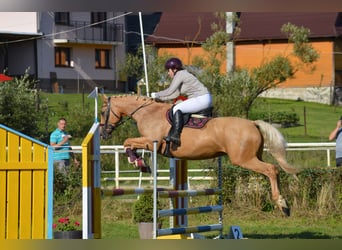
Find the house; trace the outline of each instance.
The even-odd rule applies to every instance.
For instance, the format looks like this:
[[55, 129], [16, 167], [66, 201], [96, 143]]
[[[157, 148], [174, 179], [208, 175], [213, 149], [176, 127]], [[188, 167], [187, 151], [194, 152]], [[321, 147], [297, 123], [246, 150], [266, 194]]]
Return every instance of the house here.
[[312, 73], [310, 70], [303, 69], [296, 73], [294, 77], [281, 84], [276, 88], [268, 90], [262, 96], [289, 99], [298, 99], [329, 104], [334, 103], [340, 103], [342, 97], [340, 88], [342, 87], [342, 57], [341, 53], [342, 45], [342, 13], [337, 12], [331, 13], [314, 13], [308, 12], [302, 13], [298, 12], [292, 13], [241, 13], [240, 17], [241, 25], [240, 23], [241, 32], [236, 39], [235, 46], [235, 66], [251, 68], [260, 64], [262, 60], [280, 53], [284, 53], [288, 54], [290, 50], [286, 37], [280, 30], [283, 24], [290, 23], [310, 29], [309, 41], [318, 52], [320, 57], [318, 61], [314, 64], [315, 69]]
[[124, 91], [126, 87], [124, 82], [120, 81], [119, 64], [123, 63], [125, 55], [124, 27], [125, 23], [124, 13], [120, 12], [0, 12], [0, 70], [7, 70], [11, 76], [20, 76], [28, 69], [31, 76], [39, 81], [39, 87], [44, 91], [60, 93], [70, 93], [89, 92], [96, 86], [102, 87], [110, 91]]
[[213, 30], [211, 28], [212, 23], [220, 22], [219, 18], [215, 17], [214, 13], [206, 12], [182, 12], [178, 13], [174, 12], [171, 13], [167, 12], [163, 12], [160, 18], [160, 20], [154, 31], [150, 36], [146, 38], [145, 42], [152, 45], [158, 49], [158, 53], [168, 53], [178, 57], [187, 65], [191, 64], [194, 56], [203, 54], [201, 46], [204, 41], [213, 34]]
[[[240, 34], [234, 37], [233, 44], [233, 51], [228, 53], [227, 62], [222, 62], [223, 67], [232, 62], [235, 67], [251, 68], [259, 65], [264, 60], [280, 53], [288, 55], [291, 51], [285, 34], [281, 33], [282, 24], [290, 23], [310, 29], [311, 33], [309, 38], [312, 45], [319, 53], [320, 57], [315, 64], [315, 71], [302, 70], [296, 73], [293, 79], [289, 79], [277, 87], [262, 94], [267, 97], [291, 99], [299, 99], [307, 101], [342, 104], [342, 57], [341, 53], [342, 45], [342, 16], [340, 12], [328, 13], [301, 13], [297, 12], [291, 13], [282, 12], [278, 13], [266, 12], [267, 13], [257, 12], [253, 13], [244, 12], [238, 13], [240, 20], [238, 25], [241, 30]], [[203, 52], [200, 45], [212, 32], [210, 25], [217, 20], [212, 13], [163, 13], [154, 32], [146, 41], [152, 44], [157, 48], [159, 53], [167, 52], [181, 58], [185, 64], [190, 64], [194, 55], [201, 55]]]

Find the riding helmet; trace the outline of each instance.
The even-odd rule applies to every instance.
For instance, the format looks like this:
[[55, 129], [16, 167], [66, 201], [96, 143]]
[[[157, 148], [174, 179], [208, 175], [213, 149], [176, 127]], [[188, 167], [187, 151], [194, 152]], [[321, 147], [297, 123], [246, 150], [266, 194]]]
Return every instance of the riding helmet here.
[[173, 69], [182, 70], [183, 68], [183, 66], [181, 60], [177, 58], [170, 58], [170, 60], [169, 58], [165, 64], [165, 68], [166, 70], [170, 69], [175, 70]]

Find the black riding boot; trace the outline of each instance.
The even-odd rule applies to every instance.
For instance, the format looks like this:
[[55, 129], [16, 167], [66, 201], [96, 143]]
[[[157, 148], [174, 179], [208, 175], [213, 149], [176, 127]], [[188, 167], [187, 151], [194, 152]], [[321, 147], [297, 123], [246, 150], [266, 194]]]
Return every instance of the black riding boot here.
[[173, 122], [169, 135], [171, 140], [175, 145], [180, 146], [181, 142], [180, 141], [180, 135], [182, 131], [183, 127], [183, 113], [179, 110], [177, 110], [173, 117]]

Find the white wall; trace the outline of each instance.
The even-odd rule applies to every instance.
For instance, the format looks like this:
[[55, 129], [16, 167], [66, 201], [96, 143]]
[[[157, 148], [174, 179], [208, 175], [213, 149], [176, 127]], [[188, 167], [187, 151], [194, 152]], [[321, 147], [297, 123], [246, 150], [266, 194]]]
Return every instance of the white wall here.
[[309, 102], [315, 102], [325, 104], [331, 104], [332, 96], [332, 91], [330, 87], [314, 87], [308, 88], [310, 87], [306, 88], [276, 88], [270, 89], [261, 94], [260, 96], [264, 97], [297, 100], [301, 100]]
[[5, 32], [14, 33], [26, 33], [30, 34], [33, 33], [37, 33], [38, 29], [37, 18], [37, 12], [0, 12], [0, 32], [5, 33]]

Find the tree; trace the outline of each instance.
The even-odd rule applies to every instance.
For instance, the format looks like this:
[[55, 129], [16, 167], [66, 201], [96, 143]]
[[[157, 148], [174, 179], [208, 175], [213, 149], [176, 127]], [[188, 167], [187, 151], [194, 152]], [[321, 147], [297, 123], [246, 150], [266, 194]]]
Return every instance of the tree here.
[[[195, 56], [192, 61], [195, 68], [201, 68], [202, 70], [196, 71], [196, 75], [210, 90], [213, 95], [214, 109], [214, 113], [219, 116], [239, 116], [248, 118], [249, 112], [254, 102], [259, 95], [267, 90], [275, 87], [281, 83], [294, 76], [297, 71], [305, 69], [314, 70], [313, 63], [317, 61], [319, 57], [318, 53], [309, 42], [308, 38], [310, 34], [310, 30], [304, 27], [298, 27], [290, 23], [284, 24], [280, 30], [287, 35], [289, 44], [293, 44], [292, 53], [287, 54], [283, 53], [267, 60], [263, 60], [259, 66], [251, 69], [243, 68], [237, 68], [228, 73], [223, 73], [219, 70], [226, 59], [226, 44], [239, 34], [240, 30], [238, 25], [235, 27], [233, 36], [227, 33], [225, 27], [228, 18], [224, 12], [214, 13], [221, 20], [211, 26], [214, 32], [202, 45], [204, 54], [200, 56]], [[157, 91], [169, 83], [166, 80], [163, 64], [171, 55], [164, 54], [159, 56], [151, 47], [147, 47], [146, 51], [147, 57], [147, 68], [151, 91]], [[142, 49], [140, 47], [137, 54], [128, 54], [123, 70], [128, 75], [135, 76], [139, 79], [144, 77]], [[228, 21], [238, 24], [239, 22], [237, 15], [232, 15]]]
[[[213, 94], [215, 113], [221, 116], [240, 116], [248, 118], [249, 112], [254, 102], [259, 95], [267, 90], [275, 87], [281, 83], [294, 76], [295, 73], [304, 68], [309, 68], [314, 71], [313, 63], [318, 60], [319, 56], [317, 52], [308, 41], [308, 37], [310, 34], [310, 30], [303, 27], [298, 27], [290, 23], [282, 25], [281, 31], [287, 34], [289, 43], [293, 43], [293, 51], [288, 56], [280, 54], [268, 60], [264, 60], [260, 66], [251, 69], [243, 68], [238, 68], [226, 74], [220, 74], [220, 67], [226, 58], [226, 43], [231, 39], [219, 25], [213, 25], [215, 31], [212, 36], [208, 38], [202, 47], [206, 54], [200, 58], [195, 58], [194, 63], [203, 68], [202, 74], [199, 77], [209, 88]], [[237, 23], [236, 15], [233, 20]], [[239, 32], [238, 28], [235, 32]]]
[[[171, 55], [166, 53], [158, 56], [156, 51], [150, 46], [146, 46], [145, 50], [146, 56], [149, 85], [150, 92], [155, 91], [159, 91], [161, 87], [163, 89], [168, 83], [166, 77], [167, 75], [164, 66], [165, 62]], [[135, 53], [128, 53], [126, 57], [125, 63], [121, 66], [121, 70], [128, 76], [136, 78], [138, 80], [145, 79], [144, 65], [143, 56], [143, 51], [141, 45]], [[141, 94], [146, 95], [147, 93], [143, 91]]]
[[44, 118], [39, 109], [39, 93], [37, 88], [37, 81], [30, 79], [28, 72], [27, 70], [20, 78], [14, 78], [13, 80], [0, 83], [0, 123], [35, 138], [40, 139], [39, 122], [44, 120]]

